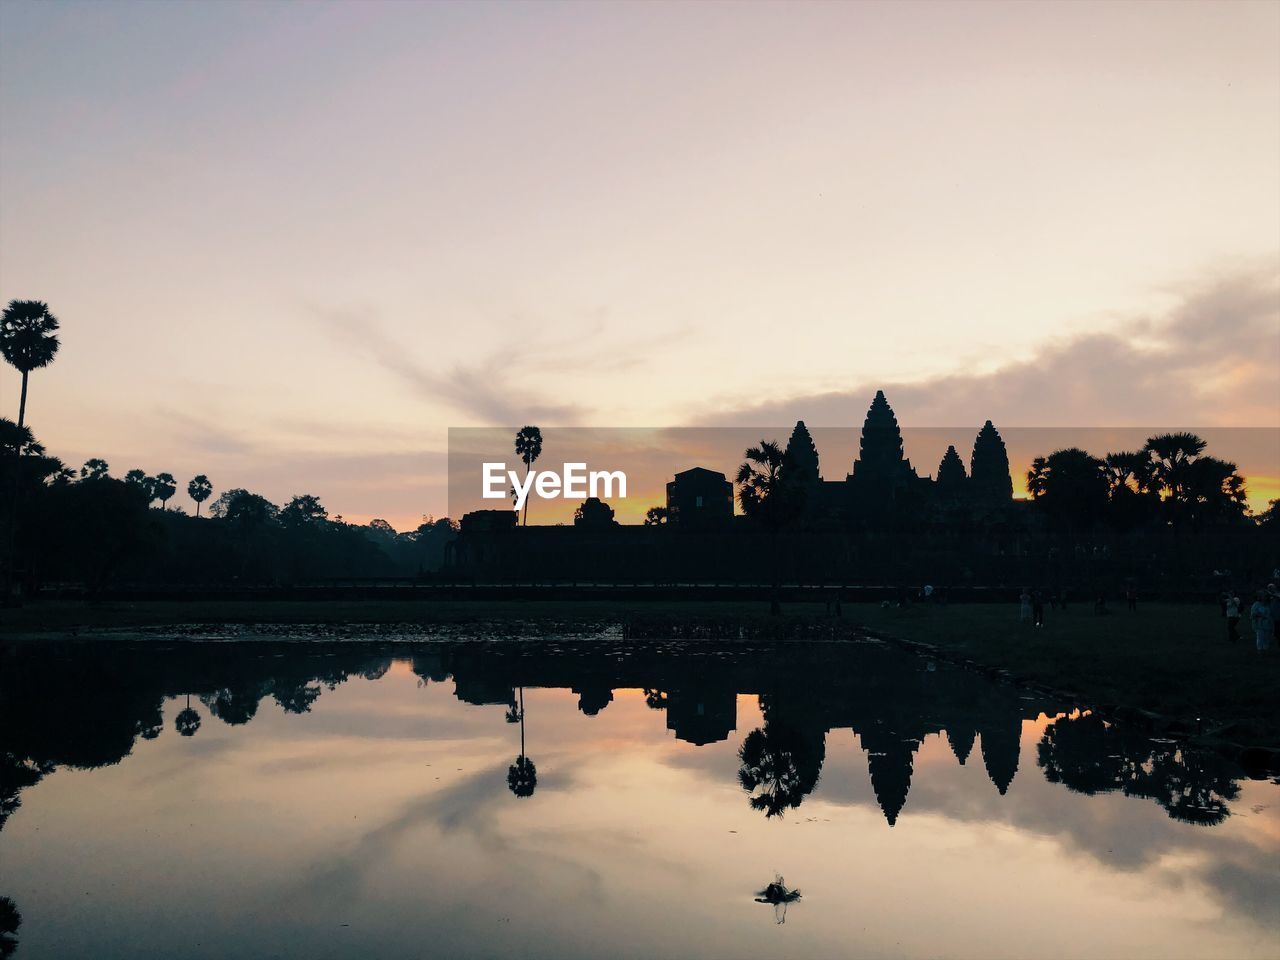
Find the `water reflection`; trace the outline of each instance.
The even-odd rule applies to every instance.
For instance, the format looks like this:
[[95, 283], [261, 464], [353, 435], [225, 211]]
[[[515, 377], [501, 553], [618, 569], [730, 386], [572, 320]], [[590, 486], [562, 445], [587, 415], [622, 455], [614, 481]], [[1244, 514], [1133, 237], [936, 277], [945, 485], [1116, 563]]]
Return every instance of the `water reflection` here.
[[1220, 757], [1206, 752], [1188, 750], [1175, 741], [1140, 736], [1092, 715], [1061, 718], [1049, 726], [1038, 746], [1038, 762], [1048, 780], [1065, 785], [1070, 790], [1089, 795], [1112, 791], [1153, 800], [1177, 820], [1204, 825], [1219, 825], [1229, 814], [1228, 802], [1238, 798], [1240, 771]]
[[[394, 657], [409, 657], [421, 684], [454, 681], [455, 697], [467, 705], [505, 705], [507, 722], [520, 725], [520, 752], [508, 770], [508, 788], [518, 797], [531, 797], [537, 785], [536, 766], [526, 753], [524, 687], [571, 689], [581, 714], [595, 718], [612, 702], [617, 688], [643, 688], [647, 706], [666, 715], [666, 728], [687, 744], [704, 745], [727, 740], [736, 729], [739, 694], [757, 695], [764, 724], [747, 732], [738, 749], [738, 780], [751, 807], [770, 819], [799, 807], [820, 781], [831, 730], [852, 729], [865, 753], [870, 782], [887, 825], [894, 826], [908, 803], [917, 751], [928, 735], [943, 734], [961, 766], [977, 743], [989, 781], [1004, 796], [1018, 773], [1021, 723], [1041, 715], [1065, 714], [1068, 705], [998, 685], [970, 672], [932, 663], [879, 644], [739, 645], [723, 648], [701, 643], [524, 642], [439, 642], [421, 646], [323, 643], [19, 645], [9, 650], [0, 684], [0, 827], [18, 805], [20, 793], [57, 767], [90, 768], [121, 762], [139, 739], [152, 740], [162, 733], [162, 704], [173, 696], [186, 698], [174, 726], [184, 738], [199, 734], [202, 716], [190, 705], [193, 694], [212, 717], [230, 726], [248, 724], [268, 697], [289, 714], [309, 713], [323, 693], [356, 676], [373, 681], [385, 675]], [[1226, 760], [1108, 724], [1093, 714], [1062, 715], [1046, 727], [1036, 755], [1047, 779], [1084, 795], [1112, 791], [1154, 801], [1177, 820], [1205, 825], [1222, 823], [1244, 773]]]
[[[1112, 725], [1061, 703], [877, 644], [634, 643], [603, 637], [538, 641], [11, 644], [0, 651], [0, 829], [28, 798], [33, 816], [0, 836], [0, 888], [20, 902], [25, 917], [19, 958], [42, 956], [36, 944], [55, 924], [49, 889], [27, 881], [34, 864], [83, 845], [45, 829], [14, 844], [40, 809], [72, 794], [45, 790], [57, 771], [90, 771], [55, 822], [61, 830], [85, 815], [108, 769], [136, 770], [101, 809], [150, 804], [154, 814], [131, 835], [103, 825], [131, 855], [163, 831], [182, 853], [157, 843], [147, 857], [200, 864], [193, 877], [221, 862], [232, 876], [268, 879], [281, 942], [234, 955], [284, 955], [310, 903], [323, 916], [353, 903], [370, 912], [420, 885], [422, 899], [383, 916], [386, 931], [458, 926], [442, 955], [494, 955], [515, 952], [476, 904], [537, 926], [539, 910], [570, 902], [647, 930], [663, 911], [706, 909], [702, 921], [744, 900], [755, 924], [774, 929], [756, 899], [772, 905], [780, 924], [795, 891], [760, 881], [783, 871], [806, 892], [781, 942], [762, 952], [823, 956], [841, 952], [847, 897], [856, 890], [886, 953], [916, 918], [895, 916], [880, 898], [906, 905], [917, 886], [929, 903], [1010, 884], [1020, 897], [1036, 886], [1023, 848], [998, 847], [1012, 834], [1062, 843], [1046, 891], [1038, 924], [1069, 915], [1071, 897], [1088, 896], [1089, 882], [1065, 891], [1062, 878], [1090, 874], [1079, 855], [1122, 871], [1174, 871], [1159, 883], [1212, 890], [1186, 922], [1203, 931], [1221, 902], [1254, 938], [1229, 941], [1236, 955], [1274, 954], [1277, 820], [1242, 787], [1244, 774], [1224, 759]], [[1004, 951], [961, 938], [995, 916], [931, 919], [939, 939], [904, 952], [948, 953], [934, 947], [952, 933], [956, 955], [1025, 953], [1035, 942], [1011, 939]], [[590, 956], [600, 945], [584, 928], [582, 945], [549, 938], [571, 936], [556, 925], [527, 955]], [[179, 922], [213, 924], [231, 908], [200, 905], [208, 887], [189, 881]], [[296, 850], [273, 865], [255, 860], [260, 849], [281, 850], [289, 822], [271, 819], [273, 802], [301, 818]], [[696, 947], [647, 933], [629, 941], [641, 955], [691, 955]], [[731, 898], [691, 893], [707, 861], [730, 874]], [[360, 949], [313, 949], [312, 956], [399, 955], [403, 944], [384, 940]], [[172, 866], [131, 866], [160, 888], [173, 883]], [[305, 794], [322, 782], [326, 791], [365, 786], [346, 803]], [[702, 953], [738, 955], [747, 948], [725, 939], [705, 942]], [[867, 811], [855, 830], [830, 823], [843, 808]], [[86, 908], [69, 893], [58, 909], [77, 917]], [[1177, 831], [1176, 842], [1152, 834], [1151, 820]], [[628, 897], [605, 898], [605, 883], [629, 887]], [[197, 789], [174, 782], [208, 767]], [[737, 932], [733, 923], [711, 922], [721, 938]], [[142, 913], [129, 934], [161, 921]], [[672, 748], [653, 763], [652, 743]], [[1117, 903], [1137, 895], [1118, 886]]]
[[12, 900], [7, 897], [0, 896], [0, 960], [11, 957], [17, 946], [17, 931], [21, 924], [21, 916]]

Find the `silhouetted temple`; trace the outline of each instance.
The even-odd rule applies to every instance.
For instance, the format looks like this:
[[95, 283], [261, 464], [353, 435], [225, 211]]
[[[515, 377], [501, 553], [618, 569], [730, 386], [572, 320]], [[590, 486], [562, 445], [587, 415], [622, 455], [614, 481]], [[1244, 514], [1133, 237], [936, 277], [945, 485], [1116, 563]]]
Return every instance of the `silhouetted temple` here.
[[946, 448], [934, 477], [919, 475], [906, 454], [901, 426], [883, 390], [876, 392], [865, 414], [852, 462], [842, 477], [826, 480], [821, 470], [821, 453], [804, 421], [797, 421], [786, 444], [783, 472], [803, 493], [799, 515], [777, 545], [765, 545], [766, 531], [753, 519], [734, 513], [734, 486], [724, 473], [699, 465], [677, 472], [666, 485], [665, 524], [646, 526], [616, 524], [608, 507], [596, 500], [583, 503], [574, 527], [518, 526], [510, 511], [478, 511], [462, 517], [460, 534], [447, 557], [447, 567], [465, 575], [570, 580], [742, 580], [761, 577], [759, 556], [763, 550], [779, 548], [784, 576], [805, 581], [880, 583], [927, 578], [933, 582], [1009, 582], [1026, 576], [1009, 561], [1024, 556], [1023, 545], [1032, 517], [1015, 507], [1008, 455], [996, 427], [988, 420], [975, 436], [968, 471], [954, 443]]

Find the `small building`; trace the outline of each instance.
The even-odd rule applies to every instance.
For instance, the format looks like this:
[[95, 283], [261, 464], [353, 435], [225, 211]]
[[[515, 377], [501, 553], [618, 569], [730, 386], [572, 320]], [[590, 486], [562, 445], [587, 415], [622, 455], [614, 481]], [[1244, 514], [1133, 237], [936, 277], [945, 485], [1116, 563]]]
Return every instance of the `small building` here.
[[733, 486], [722, 473], [701, 467], [695, 467], [676, 474], [666, 487], [668, 519], [670, 523], [693, 527], [715, 526], [731, 522], [733, 515]]

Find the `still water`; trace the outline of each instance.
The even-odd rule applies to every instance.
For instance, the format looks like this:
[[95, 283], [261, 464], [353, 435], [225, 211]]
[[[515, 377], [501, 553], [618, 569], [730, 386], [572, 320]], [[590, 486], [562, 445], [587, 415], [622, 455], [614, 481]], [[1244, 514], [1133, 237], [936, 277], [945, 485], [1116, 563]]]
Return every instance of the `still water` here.
[[[608, 632], [596, 636], [490, 640], [251, 641], [9, 644], [0, 663], [0, 892], [21, 912], [15, 958], [754, 957], [1280, 957], [1280, 785], [1248, 779], [1228, 762], [1107, 725], [1086, 712], [876, 643], [635, 643]], [[785, 906], [756, 900], [777, 876], [801, 897]]]

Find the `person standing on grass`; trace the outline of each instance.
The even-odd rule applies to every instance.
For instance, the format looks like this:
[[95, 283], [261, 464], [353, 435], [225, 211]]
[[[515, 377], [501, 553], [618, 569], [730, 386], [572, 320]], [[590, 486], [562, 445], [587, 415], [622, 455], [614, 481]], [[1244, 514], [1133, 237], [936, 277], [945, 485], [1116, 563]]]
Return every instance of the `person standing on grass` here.
[[1239, 641], [1238, 627], [1240, 616], [1241, 599], [1229, 590], [1225, 595], [1224, 611], [1227, 623], [1227, 637], [1229, 642], [1235, 642]]
[[1032, 599], [1034, 627], [1043, 627], [1044, 623], [1044, 611], [1043, 592], [1038, 589], [1033, 592]]
[[1273, 632], [1273, 641], [1280, 644], [1280, 595], [1274, 583], [1268, 585], [1267, 591], [1269, 604], [1272, 618]]
[[1137, 596], [1136, 587], [1131, 583], [1126, 586], [1125, 595], [1127, 610], [1130, 612], [1136, 612], [1137, 600]]
[[1268, 650], [1274, 637], [1275, 623], [1272, 612], [1271, 599], [1265, 589], [1257, 592], [1257, 599], [1250, 609], [1251, 623], [1255, 633], [1256, 649], [1260, 652]]
[[1025, 622], [1031, 618], [1032, 611], [1031, 606], [1032, 597], [1028, 589], [1024, 587], [1020, 596], [1020, 622]]

